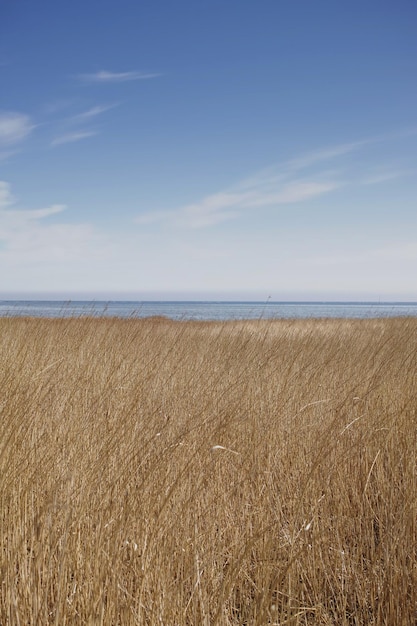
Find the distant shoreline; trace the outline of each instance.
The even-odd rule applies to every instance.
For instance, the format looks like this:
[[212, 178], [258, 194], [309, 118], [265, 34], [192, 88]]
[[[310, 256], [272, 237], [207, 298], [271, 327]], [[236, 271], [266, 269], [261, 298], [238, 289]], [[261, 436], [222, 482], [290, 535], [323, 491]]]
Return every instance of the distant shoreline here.
[[175, 320], [195, 320], [208, 321], [212, 320], [279, 319], [344, 318], [365, 319], [374, 318], [417, 317], [417, 302], [349, 301], [345, 302], [337, 301], [241, 301], [155, 300], [136, 301], [96, 300], [0, 300], [0, 317], [44, 317], [48, 318], [89, 316], [100, 317], [140, 318], [145, 317], [165, 317]]

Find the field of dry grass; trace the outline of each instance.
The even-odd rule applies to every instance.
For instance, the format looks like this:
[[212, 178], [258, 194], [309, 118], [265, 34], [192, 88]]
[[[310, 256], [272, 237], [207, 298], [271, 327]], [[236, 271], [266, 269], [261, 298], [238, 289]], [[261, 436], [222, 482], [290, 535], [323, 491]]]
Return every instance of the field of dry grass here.
[[0, 324], [0, 625], [88, 624], [181, 626], [186, 625], [411, 625], [417, 623], [417, 319], [266, 321], [204, 323], [163, 320], [2, 318]]

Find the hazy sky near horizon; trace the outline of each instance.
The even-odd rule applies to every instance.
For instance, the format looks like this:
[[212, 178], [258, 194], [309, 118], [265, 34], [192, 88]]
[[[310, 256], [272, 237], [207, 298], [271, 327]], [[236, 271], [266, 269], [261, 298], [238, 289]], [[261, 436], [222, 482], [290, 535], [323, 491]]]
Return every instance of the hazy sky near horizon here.
[[417, 299], [417, 5], [414, 0], [325, 1], [253, 0], [196, 2], [189, 0], [140, 2], [95, 0], [69, 2], [6, 0], [0, 3], [0, 294], [117, 295], [171, 297], [252, 297], [280, 299]]

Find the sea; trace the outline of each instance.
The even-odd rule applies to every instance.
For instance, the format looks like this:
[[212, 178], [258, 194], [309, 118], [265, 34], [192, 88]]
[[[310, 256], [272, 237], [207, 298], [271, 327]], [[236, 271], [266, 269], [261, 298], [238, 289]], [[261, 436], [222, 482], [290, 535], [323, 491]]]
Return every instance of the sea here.
[[163, 316], [175, 320], [230, 320], [253, 319], [277, 319], [346, 318], [364, 319], [368, 318], [417, 317], [417, 302], [319, 302], [229, 301], [88, 301], [26, 300], [0, 300], [0, 317], [21, 317], [25, 316], [50, 318], [90, 316], [101, 317], [140, 318], [154, 316]]

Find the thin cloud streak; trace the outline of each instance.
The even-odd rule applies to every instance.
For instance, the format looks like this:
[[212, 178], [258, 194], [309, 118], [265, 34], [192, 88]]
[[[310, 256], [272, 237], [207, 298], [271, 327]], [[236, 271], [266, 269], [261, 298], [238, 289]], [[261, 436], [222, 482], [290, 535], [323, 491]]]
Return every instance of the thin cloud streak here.
[[0, 180], [0, 266], [8, 271], [3, 271], [5, 282], [9, 290], [35, 284], [38, 289], [49, 285], [56, 289], [64, 283], [72, 288], [77, 285], [79, 276], [95, 267], [94, 282], [100, 275], [104, 261], [108, 260], [109, 244], [107, 237], [102, 235], [89, 223], [65, 223], [58, 219], [51, 222], [48, 218], [62, 213], [67, 207], [58, 204], [33, 210], [17, 207], [7, 182]]
[[77, 77], [84, 82], [101, 83], [116, 83], [149, 79], [158, 77], [162, 74], [156, 73], [148, 73], [136, 71], [120, 72], [114, 72], [103, 70], [99, 71], [99, 72], [87, 74], [81, 74]]
[[43, 219], [62, 212], [66, 209], [66, 205], [58, 204], [43, 208], [30, 210], [14, 208], [16, 201], [11, 192], [9, 183], [5, 181], [0, 181], [0, 238], [11, 243], [17, 233], [31, 229], [33, 224]]
[[99, 105], [92, 107], [86, 111], [73, 116], [70, 119], [70, 121], [80, 123], [91, 120], [92, 119], [118, 106], [118, 104], [114, 104], [110, 105]]
[[366, 145], [375, 141], [375, 138], [366, 140], [348, 143], [333, 147], [322, 149], [288, 161], [287, 165], [289, 169], [297, 171], [303, 169], [321, 162], [331, 160], [338, 157], [346, 155], [359, 149]]
[[14, 198], [11, 193], [10, 189], [10, 185], [5, 181], [0, 181], [0, 211], [7, 207], [11, 205], [15, 202]]
[[7, 148], [21, 142], [28, 137], [35, 127], [36, 126], [32, 124], [29, 116], [18, 112], [2, 111], [4, 112], [0, 112], [0, 148]]
[[325, 172], [320, 172], [308, 177], [299, 176], [297, 172], [291, 172], [290, 161], [283, 165], [269, 168], [258, 173], [227, 190], [207, 196], [199, 202], [185, 206], [173, 211], [167, 211], [147, 212], [134, 219], [137, 224], [143, 225], [155, 223], [167, 223], [186, 228], [202, 228], [215, 225], [222, 222], [238, 218], [244, 211], [275, 206], [279, 206], [298, 203], [332, 192], [346, 183], [334, 179], [334, 175]]
[[168, 222], [180, 227], [193, 228], [200, 228], [217, 224], [232, 219], [238, 218], [244, 210], [297, 203], [328, 193], [340, 187], [342, 183], [336, 181], [320, 182], [305, 180], [297, 180], [284, 185], [278, 186], [271, 190], [271, 185], [267, 185], [265, 190], [262, 185], [254, 184], [252, 188], [245, 191], [233, 190], [210, 195], [198, 203], [185, 206], [173, 211], [148, 212], [136, 218], [135, 222], [142, 225], [160, 222]]
[[99, 133], [96, 131], [82, 131], [78, 132], [68, 133], [57, 137], [49, 144], [53, 147], [64, 144], [77, 142], [97, 135]]
[[43, 112], [48, 115], [57, 113], [67, 109], [77, 104], [77, 98], [60, 98], [62, 99], [57, 99], [49, 103], [45, 104], [42, 108]]
[[415, 172], [411, 170], [391, 170], [393, 171], [388, 171], [377, 173], [372, 174], [362, 180], [362, 185], [372, 185], [379, 184], [393, 180], [410, 175], [415, 175]]
[[66, 210], [67, 206], [58, 204], [36, 209], [19, 208], [10, 190], [10, 185], [5, 181], [0, 181], [0, 240], [2, 244], [0, 251], [0, 261], [2, 267], [13, 268], [13, 273], [8, 272], [7, 279], [12, 287], [20, 282], [28, 284], [28, 275], [37, 283], [43, 280], [47, 282], [56, 274], [56, 286], [62, 278], [61, 271], [64, 267], [70, 274], [76, 263], [80, 271], [87, 261], [103, 260], [108, 249], [107, 241], [89, 223], [68, 223], [57, 221], [50, 222], [48, 218], [60, 214]]
[[[62, 212], [67, 209], [66, 205], [57, 204], [46, 208], [29, 210], [20, 210], [17, 215], [27, 220], [35, 220], [42, 219]], [[18, 213], [14, 211], [15, 215]]]
[[305, 154], [299, 158], [292, 159], [288, 161], [287, 165], [290, 169], [297, 170], [303, 169], [320, 162], [329, 160], [349, 154], [369, 145], [380, 143], [402, 138], [411, 137], [417, 134], [417, 128], [411, 127], [400, 131], [396, 131], [368, 137], [362, 140], [341, 144], [336, 146], [332, 146]]

